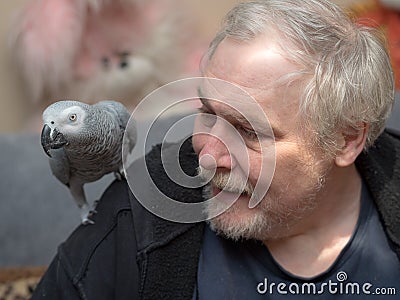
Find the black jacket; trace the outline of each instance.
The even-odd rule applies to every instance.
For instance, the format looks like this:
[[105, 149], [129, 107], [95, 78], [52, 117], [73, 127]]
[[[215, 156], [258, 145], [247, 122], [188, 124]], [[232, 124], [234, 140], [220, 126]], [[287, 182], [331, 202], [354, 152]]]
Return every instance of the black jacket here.
[[[97, 207], [98, 214], [94, 217], [96, 224], [92, 226], [79, 226], [65, 242], [59, 246], [57, 254], [35, 291], [32, 299], [96, 299], [191, 299], [196, 281], [198, 261], [203, 237], [204, 223], [190, 224], [182, 224], [166, 221], [153, 215], [143, 208], [133, 196], [125, 181], [114, 181], [103, 195]], [[398, 134], [386, 132], [381, 135], [373, 148], [359, 156], [356, 163], [376, 203], [387, 234], [392, 243], [393, 248], [400, 258], [400, 142]], [[173, 184], [164, 173], [160, 159], [160, 147], [155, 147], [146, 158], [150, 173], [158, 186], [165, 193], [187, 201], [201, 201], [202, 197], [201, 189], [186, 189]], [[197, 160], [190, 143], [185, 143], [180, 154], [180, 161], [185, 172], [193, 175], [197, 166]], [[137, 165], [130, 167], [134, 171]]]

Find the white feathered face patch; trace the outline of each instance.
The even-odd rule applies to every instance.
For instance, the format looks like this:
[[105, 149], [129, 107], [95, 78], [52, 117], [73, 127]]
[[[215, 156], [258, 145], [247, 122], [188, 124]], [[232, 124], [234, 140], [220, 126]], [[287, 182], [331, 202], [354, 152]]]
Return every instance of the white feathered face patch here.
[[52, 131], [56, 129], [61, 132], [66, 136], [71, 135], [78, 133], [83, 126], [87, 114], [86, 110], [82, 107], [77, 105], [67, 106], [65, 102], [56, 102], [45, 110], [43, 114], [43, 122], [49, 126]]
[[84, 121], [86, 116], [86, 112], [82, 107], [76, 106], [72, 106], [61, 111], [59, 115], [55, 117], [55, 124], [63, 133], [65, 135], [76, 133], [84, 126]]

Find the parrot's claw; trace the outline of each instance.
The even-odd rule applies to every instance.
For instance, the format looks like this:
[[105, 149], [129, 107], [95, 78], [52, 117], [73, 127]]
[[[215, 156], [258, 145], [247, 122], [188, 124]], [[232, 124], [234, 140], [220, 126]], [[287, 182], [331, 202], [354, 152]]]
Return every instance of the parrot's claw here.
[[88, 205], [83, 205], [81, 208], [81, 217], [82, 223], [83, 225], [94, 224], [95, 222], [89, 218], [92, 216], [96, 213], [98, 212], [90, 209]]
[[116, 175], [115, 176], [118, 181], [121, 181], [124, 177], [122, 173], [118, 171], [113, 173]]
[[83, 220], [82, 218], [82, 225], [87, 225], [91, 224], [91, 225], [96, 223], [92, 220], [88, 218], [84, 218]]
[[97, 209], [96, 211], [97, 206], [100, 202], [100, 200], [95, 200], [93, 203], [92, 210], [88, 213], [97, 214]]

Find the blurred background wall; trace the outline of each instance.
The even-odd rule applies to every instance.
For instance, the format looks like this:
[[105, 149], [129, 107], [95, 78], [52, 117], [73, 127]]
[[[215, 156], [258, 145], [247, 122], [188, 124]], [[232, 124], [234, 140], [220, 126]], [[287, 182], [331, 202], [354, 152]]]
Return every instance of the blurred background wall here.
[[15, 0], [11, 1], [1, 1], [0, 4], [0, 101], [1, 105], [0, 114], [0, 132], [11, 132], [20, 131], [22, 128], [22, 122], [27, 115], [28, 115], [31, 108], [26, 100], [22, 91], [23, 87], [10, 60], [9, 50], [7, 44], [7, 34], [9, 30], [12, 17], [18, 9], [24, 5], [27, 0]]
[[[21, 9], [29, 0], [14, 0], [12, 1], [0, 1], [0, 8], [0, 101], [1, 105], [0, 114], [0, 133], [9, 132], [22, 132], [37, 131], [36, 127], [31, 125], [26, 121], [32, 118], [32, 114], [36, 114], [43, 109], [32, 102], [21, 79], [17, 74], [14, 64], [10, 61], [10, 49], [7, 42], [11, 22], [17, 11]], [[189, 9], [190, 18], [195, 24], [198, 33], [193, 38], [203, 42], [205, 48], [219, 26], [221, 19], [230, 8], [240, 1], [236, 0], [212, 1], [214, 0], [190, 0], [185, 2]], [[336, 0], [341, 5], [348, 6], [355, 2], [359, 2], [364, 0]]]
[[[15, 70], [15, 66], [10, 59], [10, 49], [8, 45], [8, 33], [10, 29], [13, 18], [16, 14], [29, 0], [14, 0], [12, 1], [0, 1], [0, 8], [0, 101], [1, 105], [0, 114], [0, 133], [9, 132], [22, 132], [37, 131], [37, 129], [26, 125], [26, 120], [30, 118], [33, 112], [37, 110], [34, 103], [33, 105], [25, 91], [25, 86]], [[198, 35], [192, 38], [209, 42], [217, 29], [220, 23], [222, 16], [235, 4], [239, 2], [238, 0], [226, 0], [222, 1], [204, 0], [190, 0], [184, 2], [188, 3], [189, 12], [193, 15], [188, 17], [195, 23]]]

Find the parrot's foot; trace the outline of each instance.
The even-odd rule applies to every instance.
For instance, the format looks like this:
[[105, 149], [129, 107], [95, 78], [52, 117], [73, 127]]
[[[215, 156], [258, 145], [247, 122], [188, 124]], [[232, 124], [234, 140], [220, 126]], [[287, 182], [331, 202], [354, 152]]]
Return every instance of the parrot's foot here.
[[88, 215], [89, 217], [94, 215], [97, 214], [97, 210], [93, 209], [91, 210], [90, 210]]
[[114, 172], [116, 179], [120, 181], [127, 178], [126, 175], [125, 170], [122, 168], [121, 167], [118, 171]]
[[92, 220], [88, 218], [84, 218], [83, 220], [82, 218], [82, 225], [85, 225], [94, 224], [96, 223]]
[[84, 205], [80, 208], [81, 210], [81, 216], [82, 224], [84, 225], [95, 224], [95, 222], [89, 218], [98, 212], [95, 210], [91, 210], [88, 205]]
[[119, 171], [115, 171], [117, 172], [114, 172], [114, 174], [117, 180], [120, 181], [123, 179], [123, 176]]

